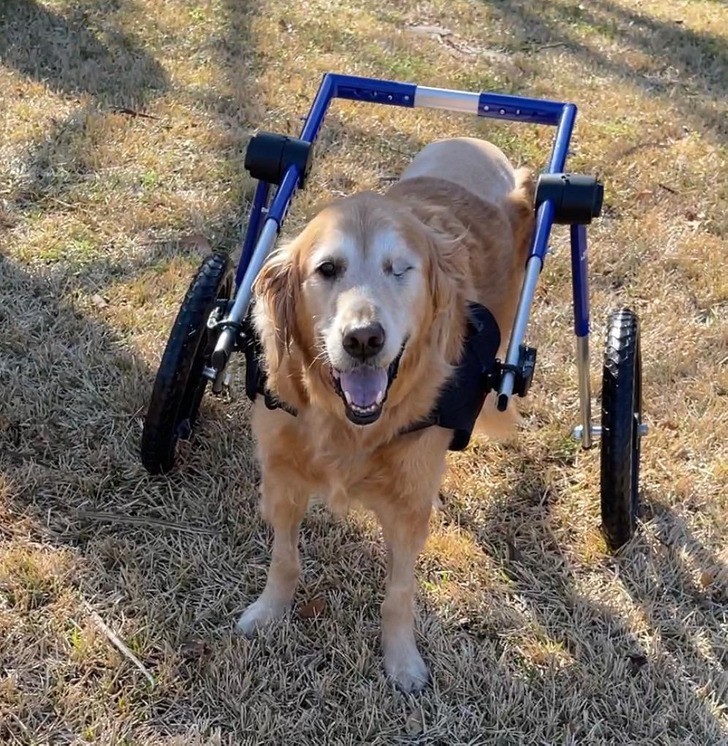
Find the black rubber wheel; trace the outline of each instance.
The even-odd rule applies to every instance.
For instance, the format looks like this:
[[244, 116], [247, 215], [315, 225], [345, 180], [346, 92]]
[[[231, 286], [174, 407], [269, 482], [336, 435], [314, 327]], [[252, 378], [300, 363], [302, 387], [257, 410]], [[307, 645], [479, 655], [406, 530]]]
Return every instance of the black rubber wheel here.
[[634, 535], [639, 513], [639, 478], [642, 408], [641, 360], [639, 320], [630, 309], [621, 309], [611, 314], [609, 320], [603, 370], [601, 456], [601, 509], [603, 530], [611, 550], [617, 550]]
[[217, 335], [208, 328], [207, 322], [216, 305], [230, 300], [233, 287], [233, 274], [228, 254], [215, 253], [204, 259], [187, 292], [172, 329], [159, 367], [145, 419], [141, 443], [141, 459], [145, 468], [152, 474], [167, 473], [174, 465], [178, 440], [187, 440], [191, 436], [208, 379], [201, 374], [214, 348]]

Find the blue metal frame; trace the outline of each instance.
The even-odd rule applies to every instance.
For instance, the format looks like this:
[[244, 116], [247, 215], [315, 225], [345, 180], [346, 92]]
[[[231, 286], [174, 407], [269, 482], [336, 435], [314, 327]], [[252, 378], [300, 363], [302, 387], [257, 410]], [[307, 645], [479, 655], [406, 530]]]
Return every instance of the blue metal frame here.
[[588, 288], [588, 253], [586, 225], [571, 225], [570, 230], [571, 254], [572, 284], [574, 311], [574, 330], [577, 337], [586, 337], [589, 333], [590, 310]]
[[[431, 88], [406, 83], [327, 73], [322, 80], [301, 132], [300, 139], [311, 144], [315, 142], [332, 100], [342, 99], [410, 108], [420, 107], [449, 110], [494, 119], [552, 126], [556, 128], [551, 155], [545, 173], [563, 173], [577, 111], [575, 104], [484, 92], [477, 93]], [[271, 248], [301, 181], [298, 166], [289, 166], [271, 199], [271, 185], [258, 181], [236, 276], [236, 299], [228, 319], [235, 324], [244, 316], [250, 301], [252, 282], [265, 257], [258, 255], [257, 250], [266, 255]], [[526, 274], [505, 362], [506, 368], [498, 398], [498, 408], [505, 408], [514, 386], [515, 375], [507, 370], [518, 363], [519, 349], [524, 337], [537, 280], [543, 265], [554, 220], [555, 206], [551, 200], [545, 200], [537, 211], [535, 231], [526, 268]], [[574, 327], [578, 338], [588, 337], [589, 329], [586, 226], [572, 226], [571, 232]], [[226, 352], [219, 360], [226, 360], [233, 343], [234, 333], [230, 329], [221, 335], [216, 349]], [[582, 394], [582, 404], [588, 395], [588, 390]]]
[[[546, 173], [561, 173], [564, 169], [577, 110], [574, 104], [516, 96], [490, 93], [469, 94], [459, 91], [442, 91], [448, 93], [477, 96], [477, 113], [480, 117], [553, 126], [557, 128], [551, 157], [546, 169]], [[416, 106], [418, 85], [328, 73], [323, 78], [301, 132], [300, 139], [310, 143], [315, 142], [331, 101], [335, 98], [411, 108]], [[240, 265], [248, 265], [261, 228], [261, 215], [265, 207], [269, 185], [259, 182], [254, 199]], [[267, 215], [281, 224], [301, 179], [296, 166], [291, 166], [277, 190]], [[548, 240], [553, 222], [553, 204], [547, 200], [539, 210], [531, 255], [538, 256], [543, 262], [548, 246]], [[244, 268], [238, 267], [238, 280], [242, 279]]]
[[244, 235], [242, 252], [238, 265], [236, 275], [236, 286], [241, 283], [245, 270], [250, 263], [256, 243], [259, 237], [262, 226], [261, 217], [268, 204], [270, 191], [270, 184], [260, 180], [257, 184], [251, 209], [249, 221]]

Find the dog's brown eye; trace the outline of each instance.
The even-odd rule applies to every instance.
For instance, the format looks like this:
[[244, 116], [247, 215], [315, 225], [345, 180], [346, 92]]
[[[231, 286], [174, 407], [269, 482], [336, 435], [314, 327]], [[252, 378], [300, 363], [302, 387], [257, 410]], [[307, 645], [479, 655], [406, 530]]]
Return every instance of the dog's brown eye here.
[[400, 278], [413, 268], [410, 266], [406, 266], [402, 267], [391, 268], [391, 272], [395, 277]]
[[333, 278], [338, 274], [338, 267], [334, 262], [330, 261], [326, 261], [317, 266], [317, 272], [322, 276], [328, 279]]

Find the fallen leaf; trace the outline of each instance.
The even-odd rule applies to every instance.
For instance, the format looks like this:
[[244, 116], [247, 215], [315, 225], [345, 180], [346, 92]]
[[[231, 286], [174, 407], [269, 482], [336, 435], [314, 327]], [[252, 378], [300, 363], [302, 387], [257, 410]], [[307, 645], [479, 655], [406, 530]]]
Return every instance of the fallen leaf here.
[[706, 588], [714, 582], [715, 576], [711, 570], [707, 569], [703, 570], [700, 576], [700, 582], [703, 587]]
[[410, 713], [405, 723], [405, 730], [408, 735], [413, 736], [419, 735], [424, 731], [425, 727], [424, 713], [419, 709]]
[[326, 602], [324, 597], [319, 596], [307, 603], [299, 607], [298, 612], [299, 616], [304, 619], [310, 619], [319, 617], [324, 613], [326, 606]]

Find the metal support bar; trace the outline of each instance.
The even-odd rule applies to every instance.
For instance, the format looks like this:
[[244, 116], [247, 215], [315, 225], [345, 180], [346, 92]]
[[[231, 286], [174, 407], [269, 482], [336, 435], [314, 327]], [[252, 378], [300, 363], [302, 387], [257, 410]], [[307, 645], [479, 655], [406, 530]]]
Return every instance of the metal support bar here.
[[576, 350], [577, 369], [581, 422], [581, 444], [587, 450], [593, 445], [593, 431], [592, 424], [589, 346], [590, 318], [588, 287], [588, 250], [586, 225], [572, 225], [570, 229], [572, 285], [574, 316], [574, 331], [577, 339]]
[[[507, 366], [516, 366], [519, 361], [519, 354], [520, 346], [524, 338], [530, 310], [542, 264], [541, 259], [537, 256], [531, 256], [528, 261], [523, 284], [505, 361]], [[499, 411], [505, 411], [510, 397], [513, 393], [515, 378], [513, 370], [506, 369], [503, 374], [497, 400], [497, 407]], [[549, 207], [552, 203], [547, 203]]]
[[277, 239], [279, 224], [275, 219], [269, 217], [265, 222], [249, 264], [237, 289], [233, 305], [223, 323], [230, 325], [224, 327], [217, 340], [212, 357], [213, 369], [211, 373], [213, 378], [225, 368], [235, 344], [237, 336], [237, 327], [246, 315], [252, 296], [252, 288], [254, 281], [268, 256]]
[[[536, 225], [532, 247], [526, 267], [526, 273], [520, 295], [505, 361], [507, 366], [514, 366], [518, 363], [520, 347], [523, 343], [538, 279], [548, 248], [548, 242], [554, 217], [554, 205], [551, 200], [547, 200], [539, 206], [536, 218]], [[569, 145], [577, 110], [573, 104], [565, 104], [561, 113], [547, 173], [557, 173], [564, 170]], [[510, 397], [513, 393], [515, 377], [512, 371], [506, 370], [502, 378], [497, 399], [497, 407], [499, 411], [505, 411]]]
[[574, 315], [574, 332], [579, 337], [588, 335], [590, 330], [590, 307], [588, 289], [588, 255], [587, 232], [586, 225], [572, 225], [570, 231], [571, 253], [572, 288]]
[[589, 335], [576, 337], [577, 366], [582, 434], [581, 439], [582, 445], [585, 449], [592, 448], [591, 401], [590, 371], [589, 358]]
[[261, 225], [261, 220], [265, 208], [267, 204], [270, 191], [270, 185], [264, 181], [259, 181], [256, 188], [250, 214], [250, 217], [245, 235], [241, 254], [236, 273], [236, 287], [240, 286], [245, 270], [250, 263], [256, 243], [260, 235]]
[[429, 108], [473, 115], [478, 115], [478, 107], [481, 94], [459, 91], [417, 86], [414, 99], [414, 107], [419, 108]]
[[559, 125], [565, 104], [555, 101], [492, 93], [480, 93], [477, 112], [479, 116], [516, 122], [520, 121], [545, 125]]

